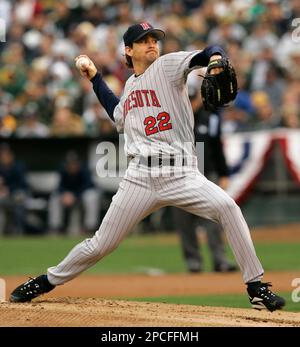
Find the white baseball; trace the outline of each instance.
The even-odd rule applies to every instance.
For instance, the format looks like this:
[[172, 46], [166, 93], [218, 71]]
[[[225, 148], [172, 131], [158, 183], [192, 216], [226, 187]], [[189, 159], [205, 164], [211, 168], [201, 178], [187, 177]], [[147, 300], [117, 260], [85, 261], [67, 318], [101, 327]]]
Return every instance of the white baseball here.
[[88, 58], [86, 57], [80, 57], [76, 62], [76, 67], [79, 69], [84, 69], [88, 67], [86, 66], [88, 66], [90, 62]]

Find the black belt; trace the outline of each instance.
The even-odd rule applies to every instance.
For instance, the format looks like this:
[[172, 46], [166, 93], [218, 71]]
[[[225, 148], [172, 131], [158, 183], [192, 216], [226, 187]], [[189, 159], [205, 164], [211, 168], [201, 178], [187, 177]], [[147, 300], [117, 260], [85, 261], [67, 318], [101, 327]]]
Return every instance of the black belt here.
[[130, 161], [131, 160], [135, 158], [138, 158], [138, 164], [141, 164], [150, 167], [174, 166], [187, 166], [187, 162], [186, 158], [182, 157], [181, 158], [176, 160], [174, 156], [167, 157], [166, 155], [165, 157], [157, 156], [139, 157], [129, 156]]
[[[180, 162], [179, 158], [176, 162], [175, 157], [164, 157], [166, 158], [158, 157], [152, 157], [150, 156], [144, 159], [146, 159], [146, 165], [149, 167], [154, 167], [173, 166], [177, 166], [175, 165], [181, 166], [185, 166], [185, 162], [183, 157]], [[140, 162], [143, 163], [143, 161]]]

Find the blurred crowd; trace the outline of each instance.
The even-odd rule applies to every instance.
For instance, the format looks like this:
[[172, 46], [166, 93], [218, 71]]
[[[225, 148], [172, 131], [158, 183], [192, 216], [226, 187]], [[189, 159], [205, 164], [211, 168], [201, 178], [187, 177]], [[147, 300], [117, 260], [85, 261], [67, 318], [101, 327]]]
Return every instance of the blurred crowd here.
[[[79, 156], [73, 149], [66, 152], [63, 161], [59, 163], [55, 171], [57, 178], [51, 190], [44, 194], [40, 194], [36, 195], [28, 179], [26, 164], [21, 160], [17, 158], [14, 151], [8, 143], [2, 142], [0, 145], [0, 235], [19, 235], [27, 233], [34, 233], [65, 234], [88, 233], [95, 232], [98, 227], [99, 219], [101, 215], [101, 200], [102, 190], [95, 184], [92, 173], [87, 164]], [[72, 222], [75, 216], [77, 220], [76, 225]], [[46, 180], [43, 185], [47, 185]]]
[[[162, 54], [180, 50], [202, 49], [209, 44], [219, 44], [225, 48], [237, 71], [239, 86], [239, 91], [236, 102], [223, 110], [223, 132], [231, 132], [282, 127], [299, 128], [300, 79], [300, 32], [298, 36], [295, 18], [300, 18], [300, 0], [184, 0], [180, 1], [164, 0], [159, 1], [147, 0], [67, 0], [63, 1], [47, 0], [0, 0], [0, 17], [6, 21], [6, 33], [5, 42], [0, 42], [0, 137], [8, 137], [89, 136], [94, 137], [116, 131], [94, 95], [89, 81], [81, 77], [75, 69], [74, 58], [79, 54], [88, 54], [101, 71], [106, 81], [115, 94], [120, 96], [124, 84], [131, 72], [125, 67], [122, 35], [129, 25], [136, 22], [147, 21], [165, 30], [167, 36], [161, 47]], [[191, 83], [199, 83], [195, 77]]]

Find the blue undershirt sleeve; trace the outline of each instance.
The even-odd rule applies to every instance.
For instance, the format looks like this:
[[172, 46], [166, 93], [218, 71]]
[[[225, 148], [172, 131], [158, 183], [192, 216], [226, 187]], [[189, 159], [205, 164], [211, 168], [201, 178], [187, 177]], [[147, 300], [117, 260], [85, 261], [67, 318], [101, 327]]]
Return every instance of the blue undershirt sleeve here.
[[191, 68], [195, 66], [201, 66], [203, 67], [208, 66], [209, 62], [211, 56], [218, 53], [223, 57], [226, 57], [226, 54], [222, 47], [216, 45], [212, 45], [205, 48], [204, 50], [197, 54], [191, 59], [189, 67]]
[[109, 88], [103, 79], [100, 73], [97, 73], [91, 80], [91, 81], [93, 85], [93, 89], [99, 101], [106, 111], [109, 117], [114, 121], [114, 117], [113, 116], [115, 107], [116, 107], [120, 100]]

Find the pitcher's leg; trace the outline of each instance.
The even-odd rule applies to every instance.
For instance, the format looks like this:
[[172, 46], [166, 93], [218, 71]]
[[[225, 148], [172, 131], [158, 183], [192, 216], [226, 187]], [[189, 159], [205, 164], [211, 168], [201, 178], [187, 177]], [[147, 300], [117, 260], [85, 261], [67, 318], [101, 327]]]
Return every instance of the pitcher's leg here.
[[173, 202], [176, 206], [180, 207], [191, 213], [219, 222], [224, 230], [236, 260], [243, 274], [243, 278], [245, 282], [256, 280], [260, 280], [263, 274], [263, 269], [261, 263], [257, 257], [247, 224], [243, 216], [239, 207], [235, 202], [228, 194], [215, 184], [204, 178], [203, 175], [195, 173], [186, 177], [184, 186], [182, 188], [182, 194], [177, 197]]
[[73, 248], [63, 261], [56, 266], [49, 268], [47, 275], [50, 283], [54, 285], [59, 285], [71, 280], [85, 270], [93, 265], [106, 255], [112, 252], [120, 243], [127, 234], [138, 222], [155, 209], [156, 201], [156, 195], [151, 191], [123, 179], [120, 185], [118, 192], [116, 193], [99, 229], [92, 238], [85, 240]]

